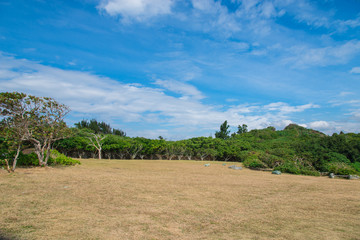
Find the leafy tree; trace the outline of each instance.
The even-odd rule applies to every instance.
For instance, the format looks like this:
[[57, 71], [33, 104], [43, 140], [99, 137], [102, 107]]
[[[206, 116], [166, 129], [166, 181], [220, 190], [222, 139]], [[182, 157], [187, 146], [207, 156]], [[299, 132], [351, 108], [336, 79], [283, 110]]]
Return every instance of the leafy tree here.
[[215, 136], [216, 138], [227, 139], [229, 138], [230, 131], [228, 130], [230, 126], [227, 123], [227, 119], [220, 127], [220, 131], [216, 131]]
[[51, 98], [34, 96], [16, 92], [11, 93], [5, 92], [7, 93], [0, 93], [0, 109], [1, 115], [4, 119], [6, 127], [11, 133], [8, 137], [20, 144], [25, 140], [29, 141], [34, 145], [35, 151], [39, 161], [39, 165], [46, 166], [50, 155], [50, 150], [54, 141], [68, 136], [69, 132], [67, 127], [63, 119], [70, 111], [67, 106], [59, 103]]
[[[4, 156], [3, 161], [5, 161], [8, 172], [14, 172], [16, 168], [18, 157], [20, 153], [23, 143], [26, 139], [26, 137], [23, 126], [24, 122], [20, 119], [17, 119], [17, 117], [13, 118], [6, 118], [0, 121], [0, 133], [3, 137], [3, 144], [7, 146], [7, 153], [4, 153]], [[12, 166], [10, 169], [10, 164], [9, 159], [12, 155], [11, 152], [16, 152], [14, 156], [12, 158]]]

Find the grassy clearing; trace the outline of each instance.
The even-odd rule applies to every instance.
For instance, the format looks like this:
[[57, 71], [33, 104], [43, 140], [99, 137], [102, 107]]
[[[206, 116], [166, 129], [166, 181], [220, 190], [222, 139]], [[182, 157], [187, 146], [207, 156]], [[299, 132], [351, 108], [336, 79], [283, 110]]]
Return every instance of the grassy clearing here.
[[211, 167], [204, 167], [205, 162], [179, 161], [82, 160], [82, 165], [63, 168], [54, 168], [18, 169], [15, 174], [8, 174], [4, 171], [0, 171], [1, 192], [0, 197], [0, 234], [21, 239], [360, 239], [360, 181], [289, 175], [273, 175], [268, 172], [262, 172], [247, 170], [232, 170], [217, 162], [211, 162]]

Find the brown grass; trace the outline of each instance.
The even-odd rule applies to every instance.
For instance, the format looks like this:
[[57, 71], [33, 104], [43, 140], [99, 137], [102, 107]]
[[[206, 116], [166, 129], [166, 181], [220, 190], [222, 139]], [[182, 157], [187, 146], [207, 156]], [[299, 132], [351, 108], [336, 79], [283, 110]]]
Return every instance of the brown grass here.
[[204, 167], [204, 162], [185, 161], [95, 160], [82, 160], [82, 166], [59, 168], [18, 169], [15, 174], [8, 174], [0, 169], [0, 234], [19, 239], [360, 239], [360, 180], [351, 180], [331, 179], [324, 177], [297, 176], [284, 174], [279, 176], [270, 173], [247, 170], [232, 170], [218, 162], [211, 162], [211, 167]]

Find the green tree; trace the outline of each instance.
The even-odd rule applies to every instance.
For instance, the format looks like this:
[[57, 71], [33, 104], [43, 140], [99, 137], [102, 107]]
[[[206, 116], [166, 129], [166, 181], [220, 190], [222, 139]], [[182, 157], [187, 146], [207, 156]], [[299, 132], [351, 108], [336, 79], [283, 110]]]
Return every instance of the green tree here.
[[120, 136], [126, 136], [126, 133], [123, 131], [122, 130], [113, 128], [108, 124], [104, 122], [99, 122], [95, 119], [91, 119], [90, 121], [86, 120], [83, 120], [79, 122], [74, 124], [76, 128], [81, 129], [88, 129], [92, 130], [95, 134], [110, 134]]
[[230, 130], [229, 132], [229, 127], [230, 127], [227, 123], [227, 119], [220, 127], [220, 131], [216, 131], [215, 136], [216, 138], [227, 139], [229, 138]]
[[247, 126], [248, 127], [246, 124], [242, 124], [242, 126], [238, 125], [238, 129], [237, 134], [240, 134], [248, 132]]
[[50, 150], [54, 141], [68, 136], [69, 131], [63, 119], [70, 111], [68, 107], [55, 101], [54, 99], [45, 97], [38, 97], [16, 92], [11, 93], [7, 92], [0, 93], [0, 112], [3, 120], [7, 122], [5, 125], [8, 130], [13, 133], [6, 136], [20, 144], [26, 140], [30, 142], [34, 145], [35, 151], [39, 161], [39, 165], [46, 166], [50, 155]]

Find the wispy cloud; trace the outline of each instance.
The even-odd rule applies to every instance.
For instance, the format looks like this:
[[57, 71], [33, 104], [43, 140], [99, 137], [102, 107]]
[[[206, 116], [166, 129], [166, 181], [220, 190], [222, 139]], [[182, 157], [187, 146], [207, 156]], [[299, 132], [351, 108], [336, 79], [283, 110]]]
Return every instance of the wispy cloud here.
[[[282, 128], [291, 121], [291, 114], [319, 106], [312, 104], [294, 106], [284, 103], [271, 103], [264, 106], [257, 104], [234, 105], [224, 108], [220, 106], [208, 105], [199, 101], [203, 96], [201, 92], [190, 84], [172, 80], [158, 80], [154, 82], [160, 87], [156, 88], [146, 87], [140, 84], [125, 84], [111, 79], [86, 72], [64, 70], [47, 66], [34, 62], [9, 56], [0, 55], [0, 91], [19, 91], [40, 96], [50, 96], [65, 104], [69, 105], [73, 111], [72, 118], [79, 119], [90, 116], [97, 116], [107, 120], [116, 119], [123, 123], [140, 123], [155, 124], [150, 128], [156, 128], [156, 134], [165, 133], [167, 129], [178, 129], [184, 127], [187, 131], [168, 133], [170, 138], [197, 136], [215, 131], [224, 120], [228, 120], [233, 127], [246, 122], [250, 128], [261, 128], [271, 125]], [[178, 97], [171, 96], [165, 93], [165, 89], [182, 95]], [[140, 129], [124, 129], [131, 134], [137, 134]], [[190, 131], [195, 128], [195, 132]]]
[[264, 109], [266, 109], [270, 111], [279, 111], [284, 114], [299, 112], [302, 112], [308, 109], [315, 108], [320, 108], [320, 106], [315, 104], [308, 104], [297, 106], [290, 106], [289, 104], [281, 102], [276, 102], [278, 103], [272, 103], [264, 106]]
[[343, 64], [347, 63], [351, 59], [360, 52], [360, 40], [352, 40], [336, 46], [331, 46], [320, 48], [313, 48], [305, 46], [296, 46], [288, 50], [292, 56], [284, 58], [283, 62], [291, 64], [295, 67], [299, 68], [303, 68], [315, 66], [325, 66]]
[[200, 99], [204, 98], [203, 94], [195, 87], [187, 83], [182, 82], [174, 80], [161, 80], [159, 79], [154, 82], [154, 83], [170, 91], [181, 94], [183, 97], [184, 98], [191, 97], [195, 99]]
[[360, 74], [360, 67], [353, 67], [350, 71], [350, 73], [356, 74]]

